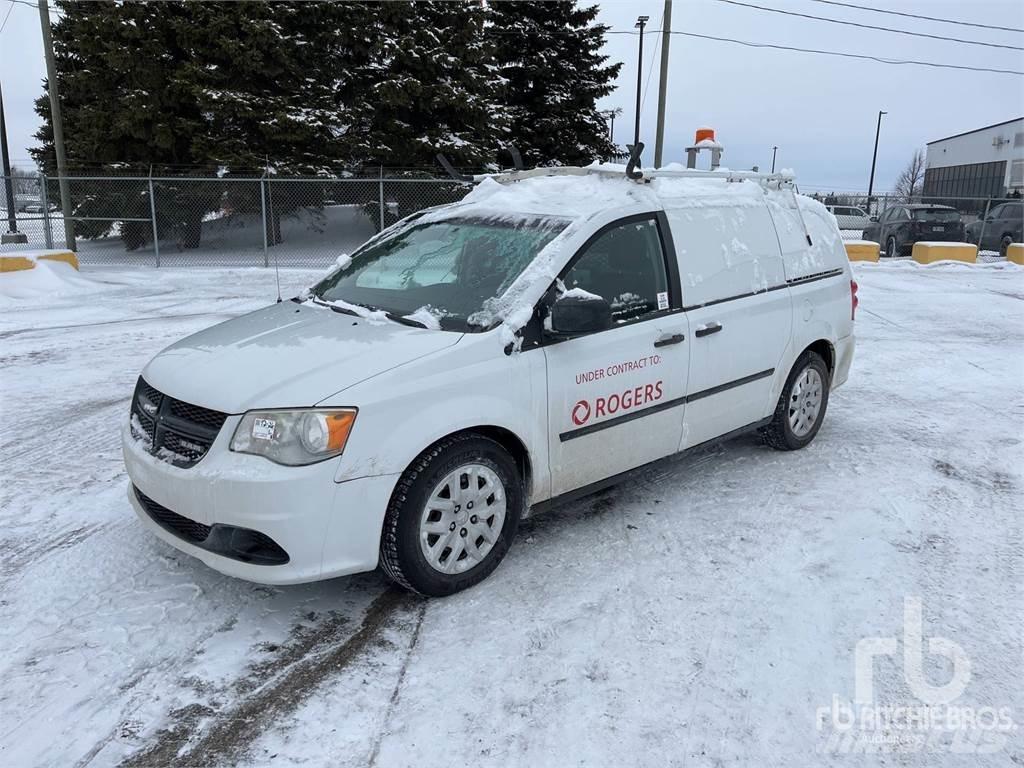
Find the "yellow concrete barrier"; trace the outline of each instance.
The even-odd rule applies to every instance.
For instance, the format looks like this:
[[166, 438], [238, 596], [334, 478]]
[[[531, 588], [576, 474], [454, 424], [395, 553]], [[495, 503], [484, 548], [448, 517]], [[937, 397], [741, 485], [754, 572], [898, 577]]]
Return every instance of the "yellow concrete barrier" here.
[[79, 263], [75, 254], [70, 251], [55, 251], [40, 254], [37, 258], [42, 260], [59, 261], [66, 263], [73, 267], [75, 270], [79, 270]]
[[878, 262], [880, 247], [878, 243], [867, 241], [848, 241], [844, 243], [849, 262], [850, 261], [863, 261]]
[[970, 263], [976, 263], [978, 250], [976, 245], [965, 243], [943, 242], [918, 242], [913, 245], [912, 257], [914, 261], [923, 264], [928, 264], [939, 261], [952, 260]]
[[32, 270], [35, 266], [35, 260], [21, 256], [14, 255], [12, 256], [0, 256], [0, 273], [12, 272], [26, 270]]
[[1020, 265], [1024, 265], [1024, 243], [1012, 243], [1008, 246], [1007, 253], [1007, 260]]

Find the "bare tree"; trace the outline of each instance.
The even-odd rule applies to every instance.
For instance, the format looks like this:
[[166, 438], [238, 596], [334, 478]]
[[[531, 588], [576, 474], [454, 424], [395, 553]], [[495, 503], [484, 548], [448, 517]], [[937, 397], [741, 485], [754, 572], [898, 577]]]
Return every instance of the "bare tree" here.
[[921, 149], [915, 149], [913, 156], [896, 180], [895, 191], [898, 198], [905, 202], [912, 202], [922, 194], [925, 169], [925, 151]]
[[38, 181], [37, 175], [16, 166], [12, 167], [12, 180], [15, 196], [31, 195], [35, 195], [39, 194]]

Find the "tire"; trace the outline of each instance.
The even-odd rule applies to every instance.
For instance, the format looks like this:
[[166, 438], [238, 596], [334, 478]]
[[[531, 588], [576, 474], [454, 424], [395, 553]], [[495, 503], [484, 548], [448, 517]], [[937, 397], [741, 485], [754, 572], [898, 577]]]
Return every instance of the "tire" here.
[[[830, 379], [828, 367], [823, 359], [816, 352], [806, 351], [799, 358], [792, 369], [781, 394], [770, 424], [761, 430], [765, 443], [777, 450], [795, 450], [803, 448], [812, 441], [823, 423], [829, 399]], [[814, 399], [809, 395], [801, 394], [817, 392], [817, 411], [811, 420], [807, 419], [807, 408]], [[797, 428], [790, 412], [794, 399], [802, 397], [809, 399], [797, 401], [804, 418], [796, 417]], [[803, 378], [808, 373], [808, 379]], [[809, 383], [810, 389], [805, 389]]]
[[895, 258], [898, 254], [896, 239], [894, 236], [890, 236], [886, 242], [886, 256], [890, 258]]
[[1009, 245], [1012, 243], [1012, 238], [1008, 235], [1004, 235], [1000, 242], [999, 253], [1002, 258], [1007, 258]]
[[[489, 576], [505, 556], [514, 538], [525, 504], [523, 483], [516, 461], [498, 442], [474, 433], [463, 433], [445, 439], [425, 450], [400, 477], [386, 511], [380, 546], [380, 567], [392, 580], [407, 589], [428, 596], [446, 596], [473, 586]], [[491, 513], [488, 517], [471, 512], [474, 505]], [[470, 489], [473, 477], [477, 480], [476, 494]], [[435, 553], [430, 560], [425, 548]], [[431, 502], [443, 508], [433, 508]]]

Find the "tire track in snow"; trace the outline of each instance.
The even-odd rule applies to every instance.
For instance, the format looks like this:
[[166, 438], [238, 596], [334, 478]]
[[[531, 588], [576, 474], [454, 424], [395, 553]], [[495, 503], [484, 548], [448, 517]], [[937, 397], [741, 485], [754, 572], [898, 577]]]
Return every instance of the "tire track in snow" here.
[[[267, 728], [293, 712], [330, 678], [336, 677], [375, 646], [387, 629], [406, 629], [410, 618], [414, 624], [413, 633], [417, 637], [425, 608], [424, 600], [391, 586], [373, 600], [356, 630], [339, 644], [337, 635], [349, 619], [337, 615], [314, 631], [285, 647], [277, 657], [259, 666], [235, 685], [243, 696], [220, 713], [203, 704], [192, 704], [174, 713], [176, 722], [159, 733], [153, 744], [122, 761], [121, 767], [223, 765], [235, 764]], [[196, 731], [207, 717], [213, 722], [195, 739]], [[402, 677], [392, 697], [396, 700]], [[254, 679], [254, 675], [269, 679], [265, 682]], [[409, 657], [402, 665], [403, 675]]]
[[399, 701], [408, 668], [416, 648], [428, 605], [428, 600], [422, 600], [419, 605], [410, 643], [402, 662], [396, 682], [388, 702], [381, 727], [374, 737], [367, 768], [374, 768], [377, 764], [381, 745], [384, 739], [389, 733], [389, 724], [394, 711]]

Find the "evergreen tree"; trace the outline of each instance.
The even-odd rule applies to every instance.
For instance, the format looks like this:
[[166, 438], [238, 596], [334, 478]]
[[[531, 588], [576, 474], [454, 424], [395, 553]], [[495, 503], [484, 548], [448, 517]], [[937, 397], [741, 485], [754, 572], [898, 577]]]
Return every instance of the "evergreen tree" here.
[[350, 72], [341, 97], [348, 122], [347, 139], [352, 158], [364, 163], [436, 168], [435, 153], [444, 152], [456, 165], [477, 168], [494, 162], [498, 148], [507, 137], [507, 113], [501, 98], [500, 75], [484, 30], [487, 11], [480, 3], [461, 0], [457, 2], [395, 2], [350, 4], [351, 10], [373, 20], [365, 27], [363, 44], [370, 53], [359, 67]]
[[508, 0], [493, 0], [488, 5], [490, 22], [489, 33], [505, 85], [504, 102], [509, 108], [511, 142], [519, 150], [528, 166], [556, 164], [580, 165], [612, 155], [616, 149], [607, 138], [607, 126], [597, 107], [597, 100], [611, 93], [621, 64], [607, 64], [608, 57], [600, 53], [608, 27], [594, 23], [598, 10], [597, 6], [579, 7], [574, 0], [561, 0], [546, 2], [515, 2]]

